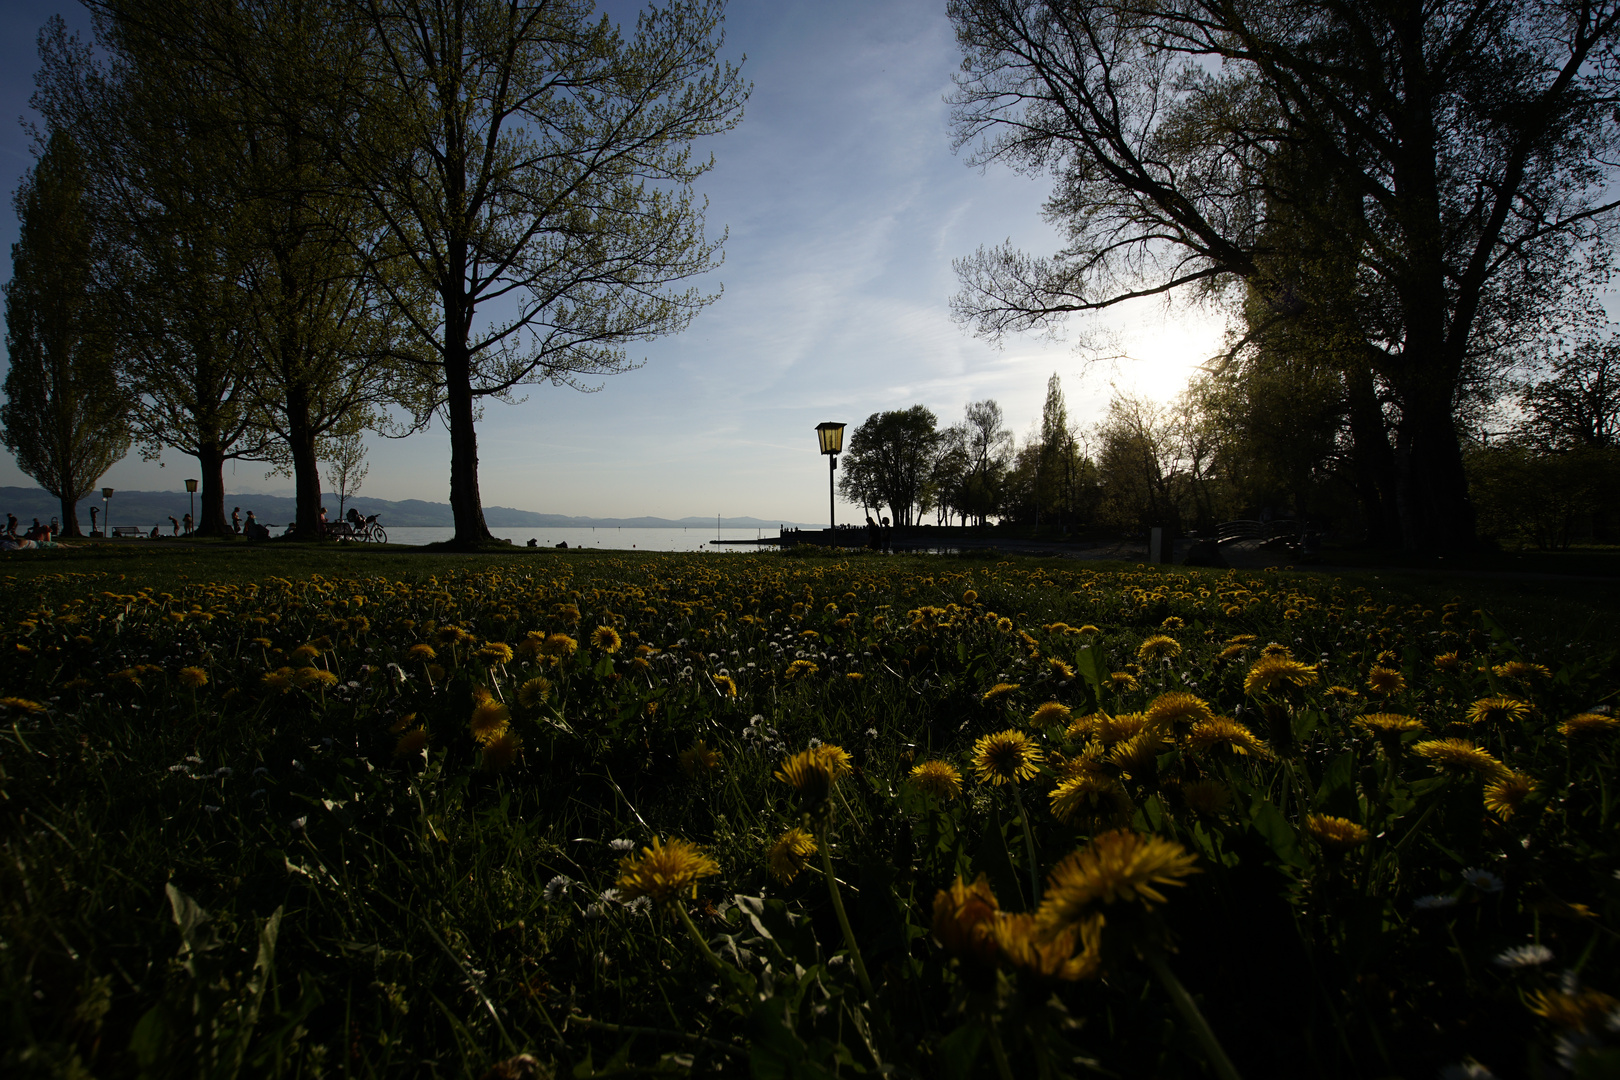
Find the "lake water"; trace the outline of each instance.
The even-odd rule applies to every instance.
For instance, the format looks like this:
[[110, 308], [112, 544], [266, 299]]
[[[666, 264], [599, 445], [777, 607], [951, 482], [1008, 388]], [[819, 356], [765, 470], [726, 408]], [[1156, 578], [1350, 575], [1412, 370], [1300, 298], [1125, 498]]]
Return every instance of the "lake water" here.
[[[630, 550], [660, 552], [751, 552], [760, 550], [775, 551], [774, 545], [714, 545], [709, 542], [715, 539], [740, 540], [777, 535], [777, 529], [653, 528], [571, 528], [491, 527], [490, 532], [498, 538], [508, 539], [521, 548], [533, 537], [539, 547], [552, 548], [565, 540], [571, 548], [585, 548], [599, 550]], [[386, 527], [390, 542], [419, 546], [451, 539], [455, 533], [452, 527]]]

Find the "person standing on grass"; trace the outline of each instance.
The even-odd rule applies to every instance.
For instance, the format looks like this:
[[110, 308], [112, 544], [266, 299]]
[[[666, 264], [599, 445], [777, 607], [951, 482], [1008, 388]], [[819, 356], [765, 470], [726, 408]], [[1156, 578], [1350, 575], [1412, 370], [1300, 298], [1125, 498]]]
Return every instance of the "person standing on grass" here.
[[11, 537], [17, 536], [18, 520], [15, 514], [7, 513], [7, 523], [5, 535]]
[[179, 535], [179, 522], [172, 514], [168, 518], [171, 524], [174, 537]]
[[92, 506], [90, 510], [91, 526], [92, 524], [91, 534], [96, 535], [98, 530], [97, 523], [98, 508]]
[[231, 516], [231, 521], [233, 530], [236, 534], [240, 534], [242, 530], [240, 507], [234, 507]]
[[191, 513], [187, 512], [183, 517], [184, 531], [185, 535], [190, 536], [193, 531], [193, 518]]

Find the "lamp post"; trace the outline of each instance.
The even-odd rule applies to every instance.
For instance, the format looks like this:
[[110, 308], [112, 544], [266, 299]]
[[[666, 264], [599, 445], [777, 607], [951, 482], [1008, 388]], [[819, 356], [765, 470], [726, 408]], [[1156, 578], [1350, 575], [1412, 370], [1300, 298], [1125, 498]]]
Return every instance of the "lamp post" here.
[[817, 426], [817, 431], [821, 454], [828, 456], [829, 460], [829, 531], [835, 530], [835, 505], [834, 472], [836, 468], [837, 457], [842, 451], [843, 433], [846, 425], [841, 423], [825, 422]]
[[191, 527], [194, 532], [195, 526], [195, 493], [197, 492], [199, 481], [196, 479], [187, 479], [185, 482], [186, 489], [190, 496], [190, 508], [191, 512], [189, 518], [192, 523]]
[[110, 487], [103, 487], [101, 491], [104, 502], [102, 527], [105, 538], [110, 538], [112, 535], [110, 527], [110, 519], [108, 506], [108, 502], [114, 493], [114, 489]]

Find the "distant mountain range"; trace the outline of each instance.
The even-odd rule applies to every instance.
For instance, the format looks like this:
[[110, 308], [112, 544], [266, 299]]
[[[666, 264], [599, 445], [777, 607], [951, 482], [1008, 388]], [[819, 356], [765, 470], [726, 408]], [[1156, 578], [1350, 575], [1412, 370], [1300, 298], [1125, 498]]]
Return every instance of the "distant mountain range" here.
[[[714, 528], [715, 518], [690, 517], [674, 520], [656, 517], [598, 518], [546, 514], [497, 506], [484, 506], [485, 522], [492, 528]], [[137, 525], [148, 530], [154, 523], [169, 533], [169, 515], [182, 519], [191, 504], [187, 492], [117, 491], [108, 504], [112, 525]], [[366, 515], [377, 514], [386, 527], [450, 527], [455, 525], [450, 505], [416, 500], [392, 501], [356, 496], [344, 502]], [[27, 528], [37, 516], [43, 523], [60, 514], [60, 502], [40, 488], [0, 487], [0, 515], [9, 512], [19, 517], [21, 528]], [[251, 509], [265, 525], [284, 524], [295, 517], [295, 501], [292, 497], [256, 494], [227, 495], [226, 514], [239, 505], [244, 517]], [[800, 527], [800, 523], [768, 521], [751, 517], [720, 517], [720, 528], [753, 528]], [[101, 511], [101, 498], [82, 500], [77, 508], [81, 529], [89, 531], [91, 505]], [[328, 492], [325, 497], [331, 519], [338, 518], [338, 497]]]

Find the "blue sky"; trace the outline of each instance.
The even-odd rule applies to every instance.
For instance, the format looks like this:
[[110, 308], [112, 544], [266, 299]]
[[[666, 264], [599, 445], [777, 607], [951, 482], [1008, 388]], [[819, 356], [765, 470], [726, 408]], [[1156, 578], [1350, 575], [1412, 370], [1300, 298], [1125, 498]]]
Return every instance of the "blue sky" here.
[[[1098, 323], [1125, 359], [1096, 359], [1069, 342], [1025, 337], [994, 348], [953, 324], [947, 305], [956, 285], [951, 260], [1008, 238], [1032, 252], [1052, 252], [1060, 242], [1038, 213], [1047, 186], [998, 168], [982, 173], [952, 153], [946, 93], [959, 60], [943, 0], [731, 0], [725, 51], [755, 85], [742, 125], [709, 143], [718, 165], [701, 183], [712, 233], [729, 226], [724, 263], [704, 285], [724, 284], [724, 297], [697, 318], [686, 333], [633, 348], [642, 368], [607, 379], [598, 394], [535, 386], [521, 405], [488, 404], [479, 432], [484, 503], [573, 515], [743, 516], [817, 523], [826, 517], [826, 466], [816, 453], [814, 426], [825, 419], [856, 425], [874, 411], [926, 404], [947, 424], [971, 401], [995, 397], [1021, 439], [1038, 419], [1049, 375], [1061, 374], [1071, 416], [1087, 423], [1101, 414], [1113, 386], [1165, 399], [1182, 387], [1190, 369], [1216, 351], [1225, 322], [1222, 312], [1141, 302]], [[76, 3], [0, 1], [0, 180], [9, 195], [32, 160], [18, 120], [28, 114], [38, 28], [55, 11], [85, 30], [90, 20]], [[400, 441], [374, 440], [363, 494], [390, 499], [448, 499], [448, 439], [441, 428]], [[131, 454], [102, 481], [119, 489], [180, 489], [194, 462], [171, 451], [162, 469]], [[291, 481], [241, 463], [226, 475], [227, 487], [241, 493], [285, 490]], [[31, 483], [0, 450], [0, 486]], [[17, 236], [9, 199], [0, 232], [6, 253]], [[614, 16], [636, 7], [614, 3]], [[840, 504], [841, 521], [857, 512]]]

